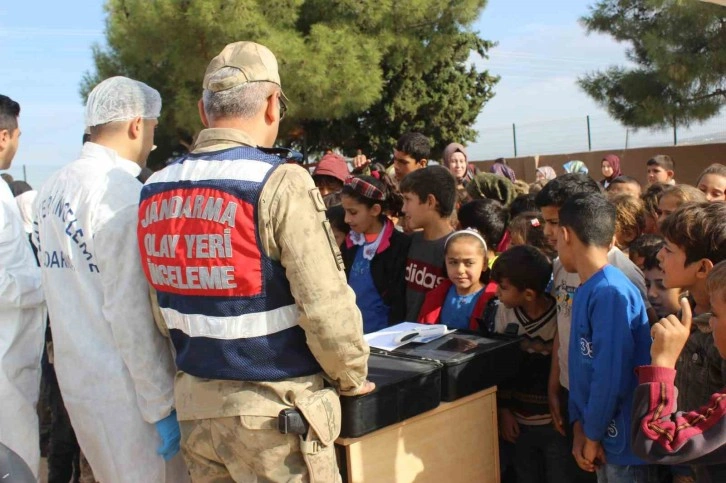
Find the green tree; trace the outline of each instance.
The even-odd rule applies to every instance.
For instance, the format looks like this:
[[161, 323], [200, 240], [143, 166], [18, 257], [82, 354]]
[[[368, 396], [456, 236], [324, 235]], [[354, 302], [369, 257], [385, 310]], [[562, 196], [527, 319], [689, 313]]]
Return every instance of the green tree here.
[[433, 157], [438, 156], [447, 144], [454, 141], [466, 143], [475, 140], [477, 133], [471, 127], [484, 105], [493, 95], [493, 85], [498, 81], [486, 72], [479, 72], [472, 66], [467, 66], [465, 62], [472, 50], [484, 54], [491, 44], [480, 39], [473, 34], [460, 34], [457, 44], [451, 45], [451, 53], [425, 69], [421, 69], [415, 59], [410, 59], [399, 65], [387, 65], [384, 61], [384, 76], [386, 87], [380, 99], [369, 108], [338, 120], [302, 120], [301, 125], [306, 141], [317, 149], [329, 146], [338, 146], [351, 153], [360, 149], [373, 158], [384, 161], [389, 160], [398, 135], [408, 131], [417, 131], [426, 134], [433, 142]]
[[491, 45], [469, 29], [485, 5], [486, 0], [106, 0], [106, 47], [94, 46], [95, 72], [85, 75], [80, 89], [84, 98], [99, 81], [112, 75], [124, 75], [144, 81], [160, 91], [164, 103], [157, 135], [157, 148], [149, 162], [157, 164], [186, 148], [201, 127], [197, 110], [202, 76], [210, 59], [227, 43], [238, 40], [253, 40], [268, 46], [278, 57], [284, 90], [292, 101], [287, 119], [283, 122], [280, 143], [318, 152], [329, 147], [341, 147], [352, 155], [358, 147], [387, 159], [397, 136], [406, 130], [418, 129], [436, 140], [436, 150], [451, 141], [467, 142], [476, 139], [471, 126], [486, 101], [492, 97], [497, 78], [475, 69], [469, 62], [473, 54], [484, 57]]
[[630, 44], [626, 55], [633, 65], [627, 66], [613, 66], [602, 72], [590, 73], [579, 79], [579, 86], [594, 99], [608, 109], [609, 113], [624, 124], [635, 128], [683, 125], [706, 120], [718, 113], [726, 100], [726, 9], [716, 5], [690, 0], [601, 0], [591, 7], [590, 14], [581, 20], [589, 32], [607, 33], [618, 41]]

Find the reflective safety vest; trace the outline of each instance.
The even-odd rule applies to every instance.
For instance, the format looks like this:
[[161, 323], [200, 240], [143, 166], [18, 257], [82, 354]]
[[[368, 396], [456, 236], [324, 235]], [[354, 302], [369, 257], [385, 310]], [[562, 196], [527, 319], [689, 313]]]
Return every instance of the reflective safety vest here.
[[151, 177], [142, 190], [138, 226], [138, 242], [146, 277], [158, 293], [158, 301], [177, 353], [176, 363], [180, 370], [199, 378], [256, 381], [272, 381], [314, 374], [321, 370], [307, 345], [304, 331], [298, 325], [299, 314], [282, 265], [266, 256], [261, 247], [257, 221], [258, 201], [265, 183], [276, 167], [285, 162], [280, 158], [251, 147], [237, 147], [215, 152], [186, 155]]

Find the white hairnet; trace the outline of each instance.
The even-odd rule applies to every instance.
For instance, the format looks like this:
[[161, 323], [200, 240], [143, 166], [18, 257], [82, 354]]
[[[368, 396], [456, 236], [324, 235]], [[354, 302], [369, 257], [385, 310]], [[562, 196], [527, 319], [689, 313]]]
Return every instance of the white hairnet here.
[[129, 120], [138, 117], [146, 119], [154, 119], [159, 117], [161, 108], [161, 98], [158, 91], [139, 81], [124, 77], [116, 76], [105, 80], [96, 86], [88, 96], [85, 113], [85, 123], [87, 127], [95, 126], [115, 121]]

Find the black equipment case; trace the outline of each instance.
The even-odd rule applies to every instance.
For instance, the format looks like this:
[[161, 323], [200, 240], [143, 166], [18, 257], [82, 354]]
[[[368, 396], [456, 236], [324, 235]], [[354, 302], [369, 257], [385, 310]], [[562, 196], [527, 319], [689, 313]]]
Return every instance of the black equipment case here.
[[439, 405], [441, 396], [441, 364], [437, 362], [386, 354], [371, 353], [368, 363], [368, 379], [376, 384], [375, 391], [362, 396], [341, 397], [342, 416], [341, 437], [359, 437], [376, 430], [404, 420], [435, 408]]
[[425, 344], [409, 343], [390, 352], [391, 354], [438, 362], [443, 365], [441, 386], [442, 390], [441, 399], [447, 403], [501, 383], [517, 373], [521, 360], [520, 337], [510, 337], [496, 336], [484, 337], [471, 333], [457, 331]]

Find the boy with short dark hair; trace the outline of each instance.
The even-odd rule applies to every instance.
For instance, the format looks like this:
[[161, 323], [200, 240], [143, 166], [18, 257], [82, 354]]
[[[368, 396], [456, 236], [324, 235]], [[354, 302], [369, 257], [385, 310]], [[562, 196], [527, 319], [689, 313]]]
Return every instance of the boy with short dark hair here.
[[[667, 288], [664, 284], [664, 275], [656, 255], [665, 244], [665, 239], [656, 235], [643, 235], [649, 238], [639, 245], [639, 249], [643, 252], [643, 261], [641, 269], [644, 273], [648, 299], [660, 319], [669, 315], [677, 313], [679, 309], [679, 297], [682, 291], [678, 288]], [[651, 237], [655, 240], [650, 241]]]
[[535, 201], [535, 193], [530, 192], [530, 193], [517, 196], [509, 206], [509, 219], [512, 220], [522, 213], [529, 212], [538, 212], [539, 208]]
[[[661, 227], [666, 243], [657, 256], [663, 272], [663, 284], [666, 288], [688, 290], [691, 301], [692, 325], [689, 337], [677, 361], [675, 383], [679, 389], [678, 406], [686, 408], [695, 408], [705, 404], [711, 394], [726, 386], [726, 362], [719, 354], [714, 345], [714, 335], [709, 324], [712, 310], [707, 285], [707, 279], [715, 264], [726, 260], [726, 204], [701, 202], [696, 204], [685, 204], [663, 220]], [[722, 476], [726, 476], [726, 466], [716, 468]]]
[[518, 483], [535, 483], [543, 480], [566, 483], [571, 480], [574, 468], [567, 439], [553, 428], [547, 398], [547, 390], [553, 343], [557, 333], [556, 302], [547, 291], [552, 271], [552, 265], [543, 253], [531, 246], [521, 245], [511, 248], [500, 255], [492, 268], [491, 279], [498, 284], [498, 304], [490, 304], [483, 319], [494, 320], [494, 333], [512, 334], [514, 327], [521, 338], [522, 361], [516, 376], [500, 385], [497, 393], [500, 433], [504, 440], [514, 443], [515, 453], [514, 465], [516, 470]]
[[630, 245], [628, 254], [630, 259], [641, 271], [645, 270], [646, 260], [651, 259], [658, 263], [656, 257], [658, 253], [665, 243], [664, 239], [660, 235], [652, 234], [644, 234], [639, 237]]
[[[683, 298], [681, 302], [682, 313], [680, 318], [672, 315], [659, 321], [652, 329], [653, 344], [651, 349], [652, 361], [650, 366], [639, 367], [637, 371], [639, 383], [634, 395], [632, 428], [633, 448], [636, 454], [650, 461], [665, 464], [688, 463], [696, 466], [696, 481], [726, 482], [723, 463], [726, 459], [726, 388], [720, 388], [705, 401], [693, 407], [676, 404], [678, 385], [673, 383], [678, 374], [675, 367], [691, 333], [692, 316], [689, 303]], [[711, 322], [714, 346], [722, 359], [726, 357], [726, 261], [722, 261], [713, 267], [706, 278], [706, 287], [712, 312]]]
[[313, 181], [323, 197], [335, 193], [341, 193], [345, 181], [350, 175], [349, 169], [346, 161], [341, 155], [334, 153], [326, 153], [319, 161], [312, 174]]
[[[572, 429], [567, 423], [567, 411], [570, 385], [568, 367], [570, 332], [572, 321], [572, 306], [576, 291], [581, 283], [578, 274], [567, 272], [557, 258], [553, 264], [553, 293], [558, 303], [558, 336], [555, 341], [555, 347], [552, 360], [549, 391], [550, 407], [553, 414], [553, 425], [563, 433]], [[590, 176], [574, 173], [569, 173], [549, 181], [535, 199], [542, 212], [545, 221], [544, 230], [545, 235], [552, 246], [557, 247], [557, 230], [559, 226], [559, 210], [567, 200], [579, 194], [601, 194], [600, 186]], [[642, 298], [648, 308], [644, 278], [642, 272], [616, 246], [608, 252], [608, 263], [621, 270], [639, 290]], [[655, 322], [655, 312], [652, 316]]]
[[641, 195], [642, 189], [640, 182], [635, 178], [625, 175], [620, 175], [611, 181], [607, 188], [608, 195], [628, 194], [632, 196], [638, 197]]
[[482, 235], [487, 244], [487, 267], [491, 268], [497, 257], [498, 252], [504, 249], [499, 246], [506, 234], [508, 219], [508, 211], [502, 204], [495, 200], [489, 199], [477, 199], [464, 204], [459, 210], [457, 216], [460, 229], [470, 228], [474, 228]]
[[570, 397], [569, 402], [570, 421], [574, 426], [573, 454], [579, 466], [586, 471], [596, 471], [600, 482], [613, 483], [643, 481], [647, 478], [647, 466], [631, 452], [629, 434], [632, 397], [637, 383], [634, 373], [635, 367], [646, 364], [650, 361], [650, 333], [647, 315], [641, 294], [622, 272], [608, 263], [608, 253], [613, 239], [616, 213], [614, 206], [601, 194], [590, 194], [572, 197], [560, 208], [557, 244], [560, 261], [567, 272], [578, 274], [582, 282], [572, 306], [572, 325], [569, 346]]
[[436, 287], [447, 276], [444, 267], [444, 249], [446, 238], [453, 230], [449, 221], [456, 201], [456, 180], [447, 168], [439, 166], [432, 166], [409, 173], [401, 182], [400, 190], [404, 200], [403, 209], [407, 227], [412, 230], [422, 229], [411, 234], [411, 243], [408, 253], [405, 276], [407, 284], [406, 291], [406, 321], [416, 321], [427, 292]]
[[648, 300], [655, 311], [659, 319], [675, 313], [679, 310], [679, 296], [681, 292], [680, 288], [667, 288], [664, 284], [664, 275], [657, 258], [658, 254], [665, 244], [665, 239], [659, 235], [647, 234], [636, 239], [630, 247], [629, 258], [644, 272]]
[[398, 140], [394, 149], [393, 163], [396, 178], [399, 182], [407, 175], [412, 172], [426, 167], [429, 159], [431, 146], [427, 137], [420, 133], [414, 132], [410, 132], [402, 135]]
[[669, 185], [675, 185], [675, 161], [668, 155], [657, 155], [647, 161], [647, 180], [649, 185], [657, 182]]

